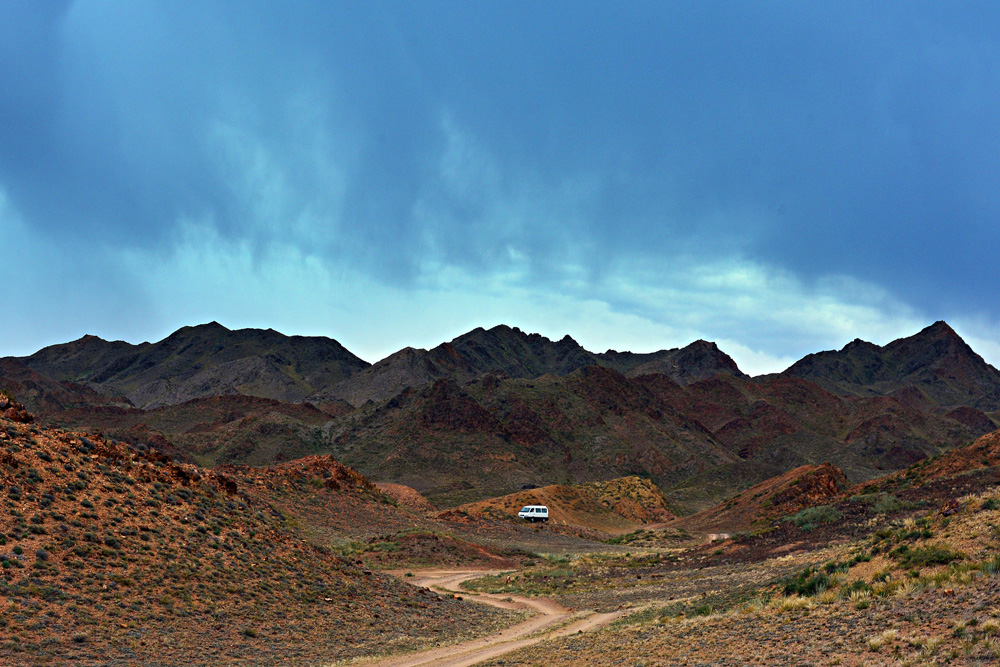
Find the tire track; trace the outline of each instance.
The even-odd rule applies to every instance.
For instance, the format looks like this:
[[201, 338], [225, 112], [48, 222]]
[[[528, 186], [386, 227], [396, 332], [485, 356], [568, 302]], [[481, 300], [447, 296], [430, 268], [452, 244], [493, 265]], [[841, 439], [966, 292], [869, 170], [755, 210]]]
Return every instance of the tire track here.
[[461, 582], [491, 573], [478, 570], [432, 570], [414, 573], [415, 577], [403, 579], [408, 583], [450, 594], [461, 594], [466, 600], [508, 609], [530, 609], [536, 614], [519, 624], [490, 635], [457, 644], [385, 659], [372, 663], [373, 667], [467, 667], [537, 643], [578, 633], [596, 630], [614, 621], [626, 612], [620, 611], [605, 613], [572, 611], [547, 598], [528, 598], [517, 596], [501, 596], [483, 593], [471, 595], [460, 589]]

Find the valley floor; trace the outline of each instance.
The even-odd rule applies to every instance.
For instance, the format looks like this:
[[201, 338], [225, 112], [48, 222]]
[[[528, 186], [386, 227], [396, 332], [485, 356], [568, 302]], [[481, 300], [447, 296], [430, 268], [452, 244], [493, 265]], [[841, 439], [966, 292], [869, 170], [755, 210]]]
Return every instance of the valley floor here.
[[[843, 539], [828, 545], [803, 540], [762, 559], [739, 562], [726, 559], [741, 550], [730, 541], [684, 549], [637, 547], [631, 553], [554, 556], [519, 570], [487, 575], [464, 582], [482, 600], [531, 601], [533, 606], [557, 604], [549, 619], [586, 613], [608, 625], [592, 632], [561, 632], [535, 636], [530, 647], [512, 641], [521, 635], [509, 630], [449, 649], [415, 654], [376, 664], [403, 667], [457, 665], [520, 666], [630, 665], [648, 667], [750, 665], [760, 666], [867, 665], [996, 665], [1000, 660], [1000, 494], [996, 488], [982, 496], [965, 496], [954, 509], [889, 520], [862, 538]], [[451, 577], [451, 586], [469, 575]]]

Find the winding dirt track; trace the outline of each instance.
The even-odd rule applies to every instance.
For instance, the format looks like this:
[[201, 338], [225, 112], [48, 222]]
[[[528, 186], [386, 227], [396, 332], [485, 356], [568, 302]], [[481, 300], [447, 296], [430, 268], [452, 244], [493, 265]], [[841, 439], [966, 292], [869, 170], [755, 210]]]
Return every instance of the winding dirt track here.
[[459, 593], [468, 600], [509, 609], [530, 609], [538, 613], [525, 621], [495, 634], [453, 645], [386, 659], [372, 664], [377, 667], [466, 667], [542, 641], [600, 628], [622, 616], [624, 612], [601, 613], [591, 612], [573, 612], [548, 599], [484, 594], [472, 595], [458, 588], [462, 582], [489, 573], [479, 570], [435, 570], [414, 573], [414, 577], [405, 579], [408, 583], [448, 593]]

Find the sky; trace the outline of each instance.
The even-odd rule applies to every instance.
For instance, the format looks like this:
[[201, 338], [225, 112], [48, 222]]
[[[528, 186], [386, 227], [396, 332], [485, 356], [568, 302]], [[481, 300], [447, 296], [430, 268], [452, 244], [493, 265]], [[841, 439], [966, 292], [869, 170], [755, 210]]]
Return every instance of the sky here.
[[557, 339], [568, 334], [588, 349], [645, 352], [687, 345], [698, 338], [717, 342], [749, 374], [780, 371], [804, 355], [862, 338], [882, 345], [944, 319], [994, 366], [1000, 366], [1000, 305], [996, 256], [1000, 238], [1000, 4], [993, 2], [662, 2], [482, 2], [78, 1], [4, 0], [0, 9], [0, 355], [23, 355], [88, 334], [135, 343], [160, 340], [179, 327], [209, 322], [333, 338], [372, 363], [405, 346], [432, 347], [479, 326], [506, 324]]

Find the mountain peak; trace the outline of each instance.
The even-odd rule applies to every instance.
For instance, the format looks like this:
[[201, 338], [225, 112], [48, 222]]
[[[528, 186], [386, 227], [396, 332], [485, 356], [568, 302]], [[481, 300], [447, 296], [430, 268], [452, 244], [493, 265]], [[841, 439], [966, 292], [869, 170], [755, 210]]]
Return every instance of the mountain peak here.
[[206, 335], [216, 335], [230, 332], [230, 330], [214, 320], [206, 324], [183, 326], [172, 333], [164, 340], [188, 338], [193, 335], [197, 336]]
[[936, 357], [957, 352], [965, 355], [978, 356], [967, 344], [956, 331], [944, 321], [938, 321], [910, 337], [899, 339], [887, 345], [884, 349], [888, 351], [893, 350], [900, 354], [911, 358], [922, 355], [932, 355]]
[[913, 338], [950, 339], [962, 340], [958, 333], [949, 325], [944, 320], [939, 320], [919, 332]]
[[188, 327], [184, 327], [189, 330], [202, 331], [221, 331], [227, 332], [231, 330], [214, 320], [205, 324]]
[[786, 370], [783, 374], [817, 381], [826, 389], [841, 393], [863, 395], [881, 394], [886, 395], [911, 387], [918, 387], [936, 404], [942, 407], [964, 405], [989, 410], [1000, 406], [1000, 373], [986, 362], [944, 321], [937, 321], [911, 336], [895, 340], [883, 347], [856, 339], [837, 352], [831, 351], [808, 355]]
[[[875, 344], [856, 337], [855, 339], [848, 343], [841, 349], [839, 353], [853, 356], [876, 355], [881, 353], [882, 348]], [[820, 355], [827, 354], [838, 354], [835, 352], [827, 353], [816, 353]], [[812, 354], [805, 359], [812, 357]]]

